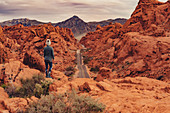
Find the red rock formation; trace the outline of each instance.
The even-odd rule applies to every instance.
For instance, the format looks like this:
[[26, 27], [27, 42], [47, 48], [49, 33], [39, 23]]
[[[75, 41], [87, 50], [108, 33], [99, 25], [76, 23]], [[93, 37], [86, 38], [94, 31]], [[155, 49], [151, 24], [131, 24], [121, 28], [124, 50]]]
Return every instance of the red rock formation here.
[[[123, 77], [130, 76], [134, 77], [135, 76], [145, 76], [158, 79], [165, 80], [169, 80], [170, 78], [169, 52], [170, 44], [169, 35], [170, 31], [169, 20], [170, 20], [169, 16], [169, 1], [165, 3], [159, 2], [156, 0], [140, 0], [137, 6], [130, 19], [122, 26], [118, 24], [110, 25], [104, 27], [99, 29], [94, 32], [89, 33], [79, 41], [87, 48], [91, 48], [83, 55], [90, 57], [89, 58], [88, 66], [92, 68], [99, 67], [104, 67], [111, 68], [114, 74], [113, 78]], [[96, 76], [102, 81], [101, 76]]]
[[[152, 36], [166, 36], [168, 35], [167, 32], [170, 32], [170, 25], [169, 27], [170, 21], [169, 11], [170, 12], [169, 6], [170, 8], [170, 3], [168, 2], [164, 3], [160, 2], [157, 0], [140, 0], [138, 4], [138, 5], [135, 10], [132, 14], [130, 19], [124, 24], [124, 31], [122, 32], [135, 32], [144, 31], [144, 35], [145, 34], [149, 35], [148, 34]], [[155, 30], [150, 30], [153, 29], [153, 26], [155, 26]]]
[[97, 78], [94, 80], [99, 81], [103, 81], [103, 79], [110, 79], [114, 77], [111, 77], [113, 74], [111, 69], [109, 68], [102, 67], [102, 69], [101, 67], [98, 73]]
[[88, 82], [83, 83], [85, 84], [79, 86], [79, 90], [83, 92], [90, 92], [91, 90], [90, 86], [89, 86]]
[[[131, 72], [131, 74], [137, 73], [137, 75], [145, 76], [153, 78], [158, 78], [159, 76], [163, 76], [166, 78], [170, 79], [170, 74], [169, 70], [170, 66], [169, 64], [170, 62], [169, 57], [170, 39], [169, 37], [163, 38], [157, 37], [159, 38], [154, 38], [150, 36], [146, 36], [140, 35], [137, 33], [127, 33], [129, 34], [125, 34], [123, 40], [116, 45], [116, 49], [115, 56], [113, 62], [118, 63], [124, 62], [124, 69], [121, 70], [130, 70]], [[124, 76], [126, 75], [125, 73]]]
[[43, 57], [38, 54], [37, 52], [33, 51], [27, 51], [24, 56], [24, 58], [23, 62], [24, 64], [29, 66], [29, 67], [37, 69], [43, 72], [45, 71], [45, 67]]
[[[9, 48], [9, 50], [10, 52], [12, 49], [12, 53], [17, 54], [10, 57], [14, 58], [12, 59], [20, 60], [22, 63], [23, 59], [25, 63], [24, 56], [26, 56], [29, 50], [30, 52], [34, 51], [35, 54], [32, 54], [33, 57], [37, 57], [37, 59], [39, 55], [39, 61], [41, 61], [41, 64], [40, 62], [35, 65], [44, 65], [43, 62], [43, 53], [43, 49], [46, 45], [45, 46], [45, 42], [47, 38], [51, 40], [52, 42], [51, 46], [54, 48], [55, 59], [54, 62], [53, 68], [59, 70], [63, 70], [69, 66], [74, 64], [75, 57], [75, 53], [71, 51], [73, 51], [77, 50], [80, 46], [77, 42], [77, 40], [75, 39], [73, 34], [71, 30], [67, 28], [64, 28], [54, 27], [50, 24], [46, 24], [37, 26], [25, 27], [23, 25], [17, 24], [19, 25], [11, 26], [12, 27], [5, 26], [3, 29], [3, 33], [1, 37], [0, 35], [0, 39], [5, 47]], [[43, 70], [44, 70], [43, 66], [40, 66], [38, 69], [42, 71]], [[32, 64], [31, 62], [29, 63], [27, 61], [27, 64]], [[36, 67], [37, 69], [37, 66], [29, 66], [32, 67]], [[3, 58], [5, 57], [0, 57]]]
[[147, 78], [145, 77], [138, 77], [134, 78], [126, 77], [128, 78], [118, 79], [113, 79], [109, 81], [105, 79], [103, 80], [105, 81], [97, 82], [91, 79], [80, 78], [74, 79], [75, 80], [69, 82], [65, 82], [65, 84], [60, 85], [56, 85], [57, 91], [57, 93], [64, 93], [69, 91], [73, 88], [78, 91], [79, 91], [78, 85], [79, 86], [81, 86], [83, 82], [84, 83], [88, 83], [88, 88], [89, 86], [91, 90], [87, 93], [88, 92], [79, 92], [80, 96], [82, 94], [90, 95], [92, 98], [99, 99], [99, 102], [101, 102], [106, 105], [105, 113], [106, 112], [112, 113], [117, 112], [141, 112], [139, 113], [152, 112], [161, 113], [163, 112], [168, 113], [169, 109], [170, 111], [169, 104], [170, 104], [169, 99], [169, 84], [165, 82]]
[[1, 91], [0, 96], [0, 113], [2, 112], [3, 113], [8, 113], [7, 109], [6, 111], [5, 108], [2, 104], [7, 98], [8, 100], [8, 95], [1, 86], [0, 88], [0, 93]]
[[14, 113], [21, 112], [25, 111], [25, 110], [28, 106], [27, 100], [23, 98], [10, 98], [12, 99], [8, 99], [4, 101], [4, 106], [8, 109], [10, 113]]
[[81, 42], [84, 46], [85, 45], [86, 48], [89, 48], [93, 50], [89, 52], [93, 55], [95, 54], [99, 54], [103, 51], [105, 51], [111, 47], [112, 47], [113, 43], [114, 45], [113, 41], [115, 40], [116, 42], [117, 40], [116, 38], [118, 37], [120, 30], [122, 27], [123, 26], [119, 23], [114, 23], [116, 24], [106, 26], [97, 30], [94, 32], [87, 33], [87, 35], [80, 40], [80, 44]]
[[19, 61], [9, 61], [9, 63], [1, 64], [0, 65], [0, 75], [1, 73], [0, 79], [1, 83], [0, 81], [0, 85], [4, 84], [8, 84], [11, 80], [12, 81], [14, 85], [20, 85], [20, 80], [21, 78], [25, 79], [28, 78], [32, 78], [32, 76], [40, 74], [40, 71], [39, 71], [35, 69], [30, 69], [30, 68]]
[[0, 34], [3, 33], [2, 27], [0, 25]]

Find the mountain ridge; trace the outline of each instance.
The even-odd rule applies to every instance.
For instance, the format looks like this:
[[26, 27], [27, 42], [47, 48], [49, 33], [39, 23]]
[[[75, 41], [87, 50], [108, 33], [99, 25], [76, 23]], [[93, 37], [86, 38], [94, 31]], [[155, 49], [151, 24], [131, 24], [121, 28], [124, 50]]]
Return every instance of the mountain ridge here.
[[33, 20], [26, 18], [22, 18], [9, 20], [2, 22], [0, 22], [0, 26], [4, 27], [5, 26], [12, 26], [17, 24], [21, 24], [25, 26], [28, 26], [39, 25], [51, 23], [53, 26], [57, 26], [65, 28], [69, 28], [74, 32], [72, 33], [76, 36], [79, 36], [89, 32], [91, 31], [95, 31], [97, 26], [98, 25], [102, 26], [102, 27], [109, 24], [110, 23], [117, 23], [115, 22], [123, 24], [125, 23], [127, 19], [123, 18], [110, 19], [106, 20], [98, 21], [86, 22], [77, 16], [75, 15], [63, 21], [57, 23], [47, 22], [42, 22], [37, 20]]

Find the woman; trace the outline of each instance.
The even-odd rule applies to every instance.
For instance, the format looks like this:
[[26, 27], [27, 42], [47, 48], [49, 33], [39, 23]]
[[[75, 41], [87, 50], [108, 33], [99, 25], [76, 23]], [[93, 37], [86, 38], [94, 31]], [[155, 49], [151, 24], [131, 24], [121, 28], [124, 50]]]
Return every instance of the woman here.
[[[48, 78], [53, 78], [49, 75], [51, 74], [52, 66], [52, 58], [54, 61], [54, 53], [53, 48], [49, 45], [51, 45], [51, 43], [50, 39], [47, 39], [46, 42], [47, 45], [44, 49], [44, 57], [46, 68], [45, 70], [46, 74], [47, 79]], [[50, 66], [49, 71], [50, 72], [47, 72], [48, 68], [48, 64]]]

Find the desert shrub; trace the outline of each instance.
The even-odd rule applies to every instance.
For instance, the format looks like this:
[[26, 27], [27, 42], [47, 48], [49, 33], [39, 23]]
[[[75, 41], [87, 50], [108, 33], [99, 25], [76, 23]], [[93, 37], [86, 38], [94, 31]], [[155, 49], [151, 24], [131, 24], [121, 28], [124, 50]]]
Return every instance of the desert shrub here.
[[1, 87], [5, 89], [7, 86], [8, 85], [2, 84]]
[[7, 92], [7, 93], [11, 99], [12, 96], [13, 97], [14, 94], [15, 96], [17, 89], [14, 85], [13, 87], [10, 83], [10, 85], [7, 85], [5, 88], [5, 92]]
[[26, 111], [26, 113], [91, 113], [89, 112], [97, 113], [102, 112], [105, 108], [105, 106], [101, 103], [100, 103], [96, 100], [95, 100], [88, 96], [80, 96], [76, 94], [76, 92], [72, 91], [74, 92], [63, 94], [52, 93], [46, 96], [42, 95], [40, 99], [36, 102], [38, 103], [31, 103]]
[[91, 68], [90, 71], [95, 72], [95, 73], [99, 71], [99, 67], [96, 66], [95, 68]]
[[42, 75], [36, 75], [38, 76], [33, 76], [32, 79], [22, 79], [20, 80], [22, 85], [22, 87], [18, 88], [14, 86], [10, 85], [5, 88], [5, 91], [8, 93], [9, 97], [28, 97], [35, 96], [39, 98], [40, 98], [41, 94], [45, 95], [49, 94], [48, 89], [49, 89], [49, 85], [52, 83], [50, 81], [46, 81]]

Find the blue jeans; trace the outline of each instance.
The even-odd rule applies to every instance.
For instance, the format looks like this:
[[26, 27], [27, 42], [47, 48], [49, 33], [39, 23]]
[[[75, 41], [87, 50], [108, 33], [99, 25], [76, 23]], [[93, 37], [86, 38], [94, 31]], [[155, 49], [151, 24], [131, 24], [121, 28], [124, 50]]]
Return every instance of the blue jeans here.
[[[50, 62], [45, 60], [45, 64], [46, 68], [45, 70], [46, 74], [46, 77], [52, 77], [50, 75], [52, 68], [52, 62]], [[48, 64], [50, 66], [49, 70], [49, 74], [47, 71], [48, 69]]]

